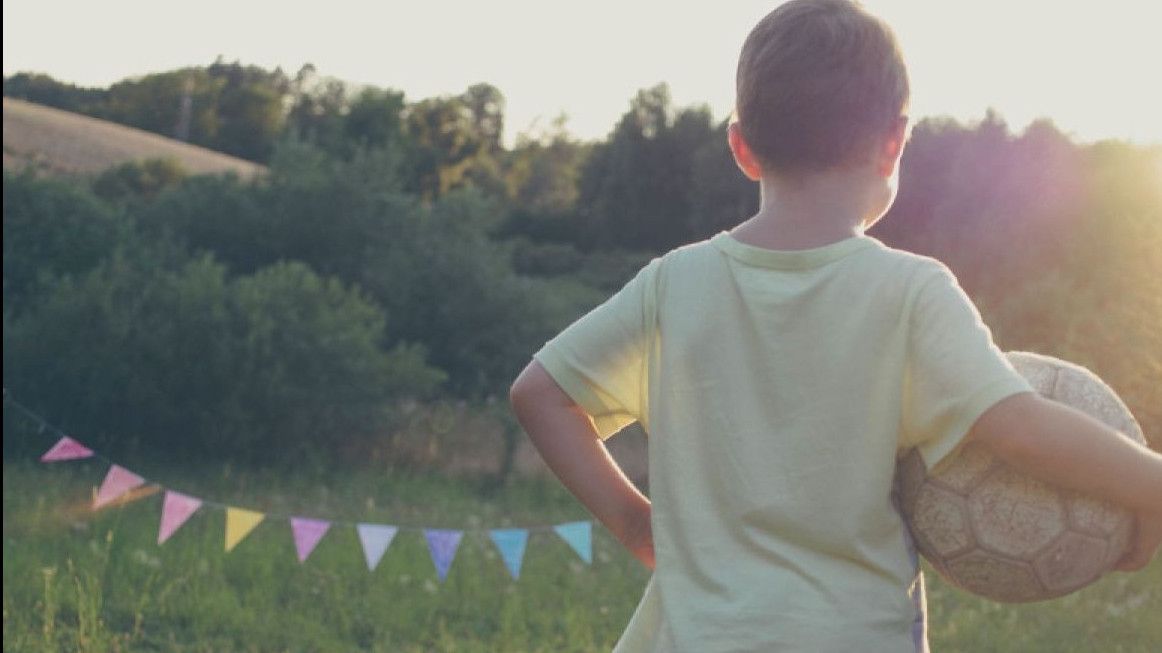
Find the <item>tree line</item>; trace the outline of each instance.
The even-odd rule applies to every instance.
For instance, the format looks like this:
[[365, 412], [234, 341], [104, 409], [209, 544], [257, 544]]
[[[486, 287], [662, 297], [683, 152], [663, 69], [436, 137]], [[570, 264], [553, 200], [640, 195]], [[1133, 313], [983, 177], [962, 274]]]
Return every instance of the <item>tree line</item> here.
[[[504, 145], [504, 97], [490, 84], [476, 84], [459, 95], [410, 101], [393, 89], [351, 87], [305, 67], [295, 75], [221, 62], [128, 80], [104, 89], [81, 89], [35, 74], [5, 78], [4, 93], [172, 135], [269, 165], [269, 173], [251, 182], [228, 176], [189, 176], [171, 161], [122, 165], [90, 179], [55, 179], [4, 173], [4, 379], [26, 402], [66, 427], [99, 434], [112, 445], [259, 458], [270, 452], [341, 448], [384, 432], [406, 403], [436, 399], [482, 402], [502, 396], [514, 374], [546, 338], [606, 297], [652, 256], [733, 226], [758, 208], [757, 189], [735, 169], [726, 145], [726, 127], [704, 107], [674, 107], [665, 84], [641, 90], [604, 140], [584, 143], [568, 134], [564, 121]], [[1162, 151], [1113, 142], [1080, 146], [1044, 120], [1015, 135], [992, 111], [976, 125], [931, 118], [916, 124], [902, 163], [900, 197], [873, 236], [948, 262], [974, 297], [1004, 348], [1031, 348], [1088, 365], [1112, 383], [1154, 435], [1162, 431], [1162, 330]]]

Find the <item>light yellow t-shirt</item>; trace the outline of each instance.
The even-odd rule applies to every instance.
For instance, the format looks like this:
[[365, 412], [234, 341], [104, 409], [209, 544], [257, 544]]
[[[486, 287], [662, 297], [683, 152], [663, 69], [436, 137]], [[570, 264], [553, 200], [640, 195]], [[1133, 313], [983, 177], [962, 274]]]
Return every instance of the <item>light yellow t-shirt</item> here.
[[978, 416], [1002, 398], [1031, 388], [1008, 364], [953, 275], [937, 261], [889, 248], [863, 235], [811, 250], [777, 251], [745, 245], [724, 232], [707, 241], [677, 249], [645, 266], [621, 291], [549, 342], [535, 357], [568, 395], [590, 414], [603, 438], [638, 420], [649, 436], [649, 492], [652, 499], [656, 570], [616, 650], [620, 652], [904, 652], [924, 649], [914, 625], [920, 609], [910, 596], [918, 573], [902, 522], [890, 499], [897, 452], [916, 445], [931, 468], [956, 447]]

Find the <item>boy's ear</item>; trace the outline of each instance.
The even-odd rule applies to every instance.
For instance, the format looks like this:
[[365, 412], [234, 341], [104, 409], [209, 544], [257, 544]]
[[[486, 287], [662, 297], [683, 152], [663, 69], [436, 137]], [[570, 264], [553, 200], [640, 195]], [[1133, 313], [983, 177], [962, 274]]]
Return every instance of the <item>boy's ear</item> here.
[[728, 143], [736, 163], [745, 176], [752, 181], [759, 181], [762, 176], [762, 169], [757, 159], [743, 138], [739, 122], [732, 122], [728, 127]]
[[901, 157], [908, 137], [909, 123], [907, 116], [900, 116], [889, 130], [885, 139], [882, 143], [877, 163], [877, 170], [881, 176], [888, 177], [894, 173]]

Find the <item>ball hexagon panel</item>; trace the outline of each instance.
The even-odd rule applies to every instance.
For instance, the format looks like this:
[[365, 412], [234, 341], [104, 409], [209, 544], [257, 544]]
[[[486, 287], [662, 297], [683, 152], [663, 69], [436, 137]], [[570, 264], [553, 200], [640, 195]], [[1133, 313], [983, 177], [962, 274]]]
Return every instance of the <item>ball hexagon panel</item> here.
[[927, 485], [921, 489], [913, 510], [912, 518], [919, 548], [927, 554], [941, 558], [948, 559], [971, 548], [975, 543], [963, 497], [943, 488], [933, 485]]
[[995, 457], [983, 447], [973, 443], [968, 443], [962, 447], [957, 454], [957, 464], [937, 468], [937, 473], [931, 476], [931, 481], [944, 486], [966, 497], [989, 473], [1001, 464]]
[[1097, 579], [1105, 569], [1103, 564], [1107, 545], [1105, 540], [1068, 530], [1034, 559], [1033, 565], [1039, 580], [1048, 590], [1056, 595], [1064, 594], [1084, 586]]
[[1011, 352], [1008, 356], [1008, 360], [1017, 372], [1028, 381], [1033, 390], [1043, 396], [1051, 396], [1058, 381], [1060, 367], [1056, 365], [1045, 365], [1041, 357], [1034, 355], [1029, 355], [1023, 352], [1019, 352], [1015, 357]]
[[1066, 500], [1070, 524], [1073, 529], [1082, 532], [1104, 537], [1114, 535], [1118, 529], [1125, 526], [1126, 518], [1130, 516], [1128, 512], [1108, 503], [1077, 494], [1071, 493]]
[[947, 563], [946, 567], [949, 578], [956, 584], [967, 590], [999, 601], [1020, 602], [1036, 600], [1044, 597], [1045, 591], [1031, 565], [1017, 560], [1009, 560], [985, 551], [975, 550]]
[[988, 481], [975, 489], [968, 497], [968, 510], [977, 543], [998, 553], [1018, 559], [1027, 559], [1057, 538], [1067, 527], [1066, 511], [1056, 491], [1037, 481], [1020, 475], [1007, 468], [1002, 468], [989, 477]]
[[1088, 371], [1070, 368], [1062, 368], [1050, 396], [1056, 401], [1066, 404], [1089, 415], [1114, 429], [1126, 432], [1133, 421], [1124, 405], [1116, 395], [1103, 391], [1102, 386], [1097, 386], [1090, 380]]

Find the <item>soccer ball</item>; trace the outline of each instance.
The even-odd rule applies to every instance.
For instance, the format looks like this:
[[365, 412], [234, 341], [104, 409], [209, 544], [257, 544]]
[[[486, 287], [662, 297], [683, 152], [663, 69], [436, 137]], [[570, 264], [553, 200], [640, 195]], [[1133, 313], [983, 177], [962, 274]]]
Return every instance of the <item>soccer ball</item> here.
[[[907, 451], [897, 463], [896, 499], [918, 550], [945, 580], [970, 592], [1002, 602], [1028, 602], [1060, 597], [1098, 580], [1126, 553], [1133, 530], [1133, 516], [1122, 508], [1072, 492], [1060, 490], [1017, 473], [979, 445], [968, 443], [930, 475], [917, 451]], [[1144, 444], [1145, 439], [1137, 422], [1115, 393], [1090, 370], [1055, 358], [1023, 352], [1008, 352], [1006, 357], [1039, 394], [1077, 409]]]

